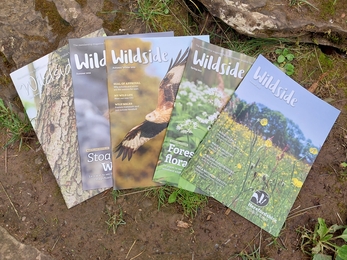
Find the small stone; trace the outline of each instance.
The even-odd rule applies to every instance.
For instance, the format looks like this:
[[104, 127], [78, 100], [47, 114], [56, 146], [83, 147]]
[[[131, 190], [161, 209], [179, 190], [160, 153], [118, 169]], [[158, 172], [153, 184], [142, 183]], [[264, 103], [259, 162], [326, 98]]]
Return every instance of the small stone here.
[[42, 164], [43, 161], [41, 157], [37, 157], [35, 160], [35, 164], [39, 165]]

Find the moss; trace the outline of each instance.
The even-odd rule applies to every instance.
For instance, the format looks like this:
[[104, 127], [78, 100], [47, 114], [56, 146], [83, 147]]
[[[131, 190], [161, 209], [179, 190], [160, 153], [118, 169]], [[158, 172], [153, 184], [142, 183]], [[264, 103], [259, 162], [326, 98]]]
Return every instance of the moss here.
[[[58, 44], [61, 39], [65, 38], [68, 33], [72, 31], [72, 26], [65, 20], [61, 17], [54, 3], [54, 2], [49, 1], [45, 0], [35, 0], [35, 11], [40, 11], [42, 15], [42, 17], [46, 17], [48, 18], [49, 24], [52, 28], [53, 33], [54, 33], [58, 36], [57, 43]], [[36, 39], [40, 41], [44, 41], [46, 39]]]
[[321, 1], [319, 8], [320, 12], [320, 17], [325, 20], [328, 20], [335, 15], [336, 10], [335, 8], [334, 1], [332, 0], [323, 0], [325, 1]]
[[341, 215], [345, 215], [346, 211], [346, 204], [342, 202], [338, 202], [337, 207], [338, 205], [339, 212]]
[[176, 36], [189, 34], [184, 27], [188, 28], [188, 22], [185, 23], [188, 17], [188, 13], [186, 9], [180, 4], [176, 1], [171, 1], [167, 2], [170, 12], [175, 15], [164, 15], [164, 10], [158, 10], [158, 6], [153, 4], [153, 8], [157, 8], [157, 9], [151, 11], [152, 5], [148, 2], [143, 3], [145, 10], [141, 14], [141, 10], [139, 10], [138, 6], [133, 7], [133, 12], [125, 8], [119, 10], [115, 10], [116, 6], [113, 2], [109, 0], [105, 0], [103, 6], [102, 11], [97, 13], [97, 16], [101, 18], [104, 22], [103, 23], [104, 28], [113, 32], [117, 32], [124, 26], [128, 23], [128, 19], [134, 19], [139, 20], [139, 23], [141, 23], [141, 18], [143, 21], [142, 25], [146, 24], [147, 29], [151, 31], [174, 31]]
[[75, 0], [81, 7], [85, 7], [87, 4], [87, 0]]
[[333, 32], [329, 31], [325, 34], [325, 38], [332, 43], [336, 45], [340, 45], [344, 40], [337, 32]]
[[333, 67], [333, 60], [329, 58], [330, 57], [326, 55], [320, 51], [319, 50], [318, 60], [323, 70], [323, 71], [332, 69]]
[[9, 75], [11, 68], [15, 67], [15, 63], [11, 60], [7, 59], [7, 57], [3, 54], [5, 53], [0, 52], [0, 86], [8, 87], [12, 87], [11, 80], [10, 76]]
[[[174, 14], [175, 15], [157, 15], [155, 18], [156, 22], [162, 31], [174, 31], [176, 36], [180, 36], [185, 35], [189, 32], [186, 32], [184, 27], [182, 23], [184, 24], [187, 19], [187, 10], [181, 5], [180, 5], [178, 1], [171, 1], [169, 5], [170, 12]], [[187, 26], [187, 21], [185, 25]]]
[[[122, 25], [122, 21], [124, 20], [123, 16], [124, 17], [123, 13], [118, 13], [116, 17], [115, 18], [108, 21], [105, 18], [103, 21], [103, 27], [113, 32], [117, 32], [121, 29]], [[96, 14], [100, 17], [102, 17], [98, 15], [100, 14]]]
[[0, 84], [1, 86], [6, 85], [11, 83], [11, 79], [8, 75], [1, 73], [0, 76]]
[[124, 22], [124, 13], [126, 13], [126, 10], [115, 10], [115, 6], [113, 2], [109, 0], [105, 0], [103, 4], [102, 11], [97, 13], [96, 15], [103, 20], [103, 27], [113, 32], [118, 32], [120, 28], [121, 30], [122, 22], [123, 20]]
[[[339, 100], [344, 100], [347, 96], [347, 83], [346, 79], [347, 63], [346, 59], [336, 51], [333, 51], [330, 55], [323, 53], [319, 47], [311, 44], [301, 44], [297, 46], [289, 46], [295, 55], [294, 66], [295, 64], [295, 73], [292, 77], [307, 89], [315, 83], [318, 83], [318, 87], [314, 93], [321, 98], [326, 99], [328, 98], [336, 101]], [[347, 109], [347, 107], [342, 109]]]

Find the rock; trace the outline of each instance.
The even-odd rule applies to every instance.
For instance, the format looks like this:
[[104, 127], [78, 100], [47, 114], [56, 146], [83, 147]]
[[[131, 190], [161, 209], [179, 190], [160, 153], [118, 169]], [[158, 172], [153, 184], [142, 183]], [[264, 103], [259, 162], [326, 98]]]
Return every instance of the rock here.
[[229, 0], [199, 0], [208, 10], [212, 15], [219, 18], [238, 32], [249, 36], [263, 38], [287, 38], [294, 41], [307, 42], [336, 47], [343, 50], [347, 50], [347, 21], [345, 13], [347, 6], [346, 1], [336, 1], [335, 5], [331, 0], [330, 6], [326, 3], [320, 0], [310, 0], [308, 4], [303, 1], [297, 1], [295, 5], [290, 5], [288, 0], [280, 0], [276, 1], [264, 0], [245, 0], [241, 1]]
[[4, 228], [0, 227], [0, 259], [8, 259], [25, 260], [30, 259], [53, 260], [53, 258], [49, 256], [44, 254], [35, 248], [31, 246], [27, 245], [25, 245], [19, 242], [7, 232]]
[[56, 37], [51, 30], [47, 17], [42, 17], [41, 13], [35, 10], [34, 0], [30, 1], [13, 0], [13, 1], [4, 1], [0, 10], [0, 36], [1, 34], [0, 43], [0, 50], [5, 56], [7, 60], [13, 60], [18, 67], [24, 66], [29, 62], [43, 55], [42, 50], [47, 48], [47, 46], [53, 43]]
[[81, 13], [81, 8], [79, 4], [77, 2], [68, 0], [59, 0], [61, 1], [54, 0], [56, 1], [53, 0], [57, 8], [57, 10], [61, 17], [66, 21], [70, 23], [74, 20], [78, 18], [78, 17]]
[[49, 12], [51, 16], [49, 17], [42, 13], [47, 12], [47, 6], [36, 5], [34, 0], [23, 1], [17, 0], [5, 1], [2, 5], [0, 11], [0, 36], [0, 52], [5, 56], [6, 60], [14, 62], [17, 68], [21, 67], [66, 44], [68, 38], [80, 37], [97, 30], [102, 27], [103, 21], [96, 16], [96, 9], [102, 6], [103, 0], [96, 0], [90, 8], [88, 5], [81, 7], [75, 0], [54, 0], [51, 4]]
[[78, 38], [97, 30], [102, 28], [103, 20], [96, 16], [96, 12], [101, 9], [103, 0], [99, 0], [93, 1], [93, 3], [89, 5], [81, 6], [75, 1], [71, 0], [53, 0], [61, 17], [65, 20], [72, 26], [73, 30], [67, 34], [67, 36], [58, 44], [61, 46], [67, 44], [67, 39], [72, 38]]
[[[10, 80], [9, 73], [23, 66], [68, 43], [68, 38], [77, 38], [102, 28], [103, 21], [95, 15], [102, 8], [103, 0], [89, 0], [90, 4], [82, 6], [73, 0], [36, 1], [32, 0], [23, 1], [19, 0], [5, 1], [0, 8], [0, 56], [1, 60], [0, 65], [0, 98], [4, 100], [6, 104], [11, 103], [15, 103], [14, 99], [17, 97], [17, 93]], [[22, 110], [21, 106], [14, 105], [13, 107], [17, 113]]]

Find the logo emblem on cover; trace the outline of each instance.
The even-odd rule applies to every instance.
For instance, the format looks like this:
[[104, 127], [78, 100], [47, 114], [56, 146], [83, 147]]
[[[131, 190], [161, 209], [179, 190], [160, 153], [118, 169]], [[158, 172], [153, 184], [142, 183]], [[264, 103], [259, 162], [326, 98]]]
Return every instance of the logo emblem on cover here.
[[266, 206], [268, 204], [269, 200], [269, 196], [265, 191], [259, 190], [255, 192], [254, 192], [251, 198], [251, 202], [259, 206]]

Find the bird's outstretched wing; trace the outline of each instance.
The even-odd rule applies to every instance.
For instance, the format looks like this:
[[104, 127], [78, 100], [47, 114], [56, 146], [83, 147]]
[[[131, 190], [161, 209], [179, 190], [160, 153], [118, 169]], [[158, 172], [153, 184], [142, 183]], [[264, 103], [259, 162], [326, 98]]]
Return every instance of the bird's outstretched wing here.
[[143, 145], [143, 144], [157, 135], [167, 127], [167, 123], [163, 123], [159, 124], [150, 122], [146, 120], [145, 121], [131, 129], [126, 135], [123, 139], [121, 143], [113, 151], [118, 154], [116, 158], [122, 156], [122, 160], [128, 157], [128, 162], [132, 157], [133, 153], [135, 153], [139, 147]]
[[189, 51], [188, 47], [181, 56], [182, 49], [179, 53], [175, 61], [171, 60], [170, 65], [166, 74], [159, 86], [158, 97], [158, 101], [157, 108], [159, 110], [169, 102], [173, 104], [175, 100], [177, 92], [182, 76], [185, 66], [187, 58]]
[[121, 142], [114, 150], [115, 154], [118, 152], [116, 159], [121, 156], [122, 160], [128, 157], [128, 162], [132, 157], [133, 153], [135, 153], [139, 147], [157, 135], [166, 128], [170, 118], [178, 88], [180, 83], [189, 51], [188, 47], [181, 56], [182, 51], [179, 52], [175, 61], [171, 60], [168, 70], [166, 74], [159, 85], [158, 98], [158, 102], [156, 108], [150, 113], [146, 115], [145, 121], [131, 129], [126, 135]]
[[180, 83], [187, 59], [189, 51], [188, 47], [182, 55], [182, 49], [179, 53], [175, 61], [171, 60], [170, 65], [166, 74], [160, 83], [158, 91], [158, 100], [156, 108], [150, 113], [146, 115], [145, 120], [158, 123], [168, 122], [170, 118], [176, 96]]

